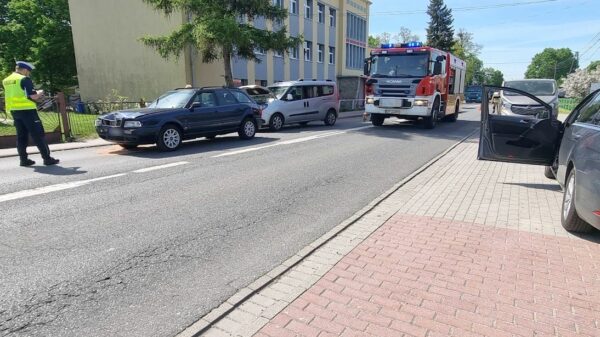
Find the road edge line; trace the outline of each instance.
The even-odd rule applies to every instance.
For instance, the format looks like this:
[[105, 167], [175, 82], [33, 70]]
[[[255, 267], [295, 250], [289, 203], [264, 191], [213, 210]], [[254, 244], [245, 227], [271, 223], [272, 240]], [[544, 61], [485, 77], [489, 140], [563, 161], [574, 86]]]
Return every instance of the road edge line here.
[[[322, 247], [344, 232], [387, 199], [401, 188], [421, 174], [443, 158], [478, 132], [480, 128], [476, 128], [471, 132], [454, 144], [420, 167], [361, 209], [328, 232], [270, 271], [245, 287], [241, 288], [237, 292], [222, 303], [175, 335], [177, 337], [199, 337], [210, 330], [216, 324], [225, 318], [232, 312], [237, 309], [243, 304], [304, 261]], [[391, 216], [382, 221], [378, 228], [388, 220]], [[359, 241], [356, 245], [360, 245]]]

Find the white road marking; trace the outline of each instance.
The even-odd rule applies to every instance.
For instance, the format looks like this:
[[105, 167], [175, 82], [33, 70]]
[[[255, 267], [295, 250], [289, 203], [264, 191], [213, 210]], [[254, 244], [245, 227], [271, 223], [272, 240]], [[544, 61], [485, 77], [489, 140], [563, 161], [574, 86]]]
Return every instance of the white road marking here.
[[211, 158], [217, 158], [231, 156], [261, 150], [267, 148], [278, 146], [295, 144], [314, 140], [329, 137], [348, 133], [352, 131], [356, 131], [373, 127], [371, 126], [364, 126], [350, 129], [313, 135], [279, 142], [273, 144], [254, 147], [238, 150], [227, 152], [217, 155], [216, 155]]
[[189, 162], [185, 161], [180, 161], [182, 162], [178, 162], [162, 165], [139, 169], [131, 172], [136, 173], [144, 173], [173, 167], [189, 164]]
[[110, 179], [121, 177], [127, 175], [126, 173], [122, 173], [108, 176], [85, 180], [71, 182], [47, 186], [38, 188], [0, 195], [0, 202], [4, 202], [39, 195], [80, 187], [94, 182]]

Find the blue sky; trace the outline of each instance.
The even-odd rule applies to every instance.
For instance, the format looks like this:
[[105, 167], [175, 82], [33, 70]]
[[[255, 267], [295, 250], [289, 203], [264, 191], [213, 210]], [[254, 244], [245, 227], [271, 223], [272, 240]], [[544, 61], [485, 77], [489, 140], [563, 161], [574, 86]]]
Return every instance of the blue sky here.
[[[493, 67], [501, 70], [507, 79], [516, 79], [523, 78], [526, 69], [533, 56], [547, 47], [558, 48], [567, 47], [584, 54], [580, 57], [580, 66], [584, 67], [594, 60], [600, 60], [600, 41], [588, 50], [600, 37], [600, 12], [600, 0], [545, 0], [549, 2], [501, 8], [472, 10], [465, 11], [457, 10], [453, 12], [455, 30], [461, 27], [474, 34], [475, 41], [484, 47], [479, 57], [484, 61], [484, 67]], [[383, 32], [396, 33], [401, 26], [408, 27], [425, 42], [426, 38], [426, 28], [429, 18], [427, 14], [422, 12], [427, 9], [428, 0], [371, 0], [370, 35], [376, 35]], [[445, 0], [446, 5], [451, 8], [462, 8], [541, 1], [539, 0]]]

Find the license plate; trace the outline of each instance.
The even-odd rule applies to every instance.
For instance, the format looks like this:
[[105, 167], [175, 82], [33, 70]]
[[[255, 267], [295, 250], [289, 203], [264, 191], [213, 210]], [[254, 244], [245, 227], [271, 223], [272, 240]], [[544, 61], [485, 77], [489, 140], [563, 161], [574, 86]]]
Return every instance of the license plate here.
[[387, 98], [389, 99], [381, 100], [383, 101], [379, 104], [384, 107], [395, 108], [399, 108], [403, 106], [403, 99], [393, 99]]

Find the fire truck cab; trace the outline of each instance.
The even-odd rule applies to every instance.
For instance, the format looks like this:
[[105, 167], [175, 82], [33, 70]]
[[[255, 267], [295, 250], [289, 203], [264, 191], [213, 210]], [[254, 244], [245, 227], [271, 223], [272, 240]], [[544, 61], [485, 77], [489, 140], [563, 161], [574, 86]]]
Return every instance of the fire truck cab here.
[[365, 77], [365, 108], [374, 126], [381, 126], [386, 118], [393, 117], [412, 120], [423, 119], [426, 128], [434, 128], [440, 119], [452, 122], [457, 120], [461, 101], [464, 101], [464, 93], [466, 69], [466, 63], [450, 53], [430, 47], [424, 46], [419, 41], [403, 44], [384, 44], [379, 48], [372, 50], [370, 57], [365, 60], [364, 73]]

